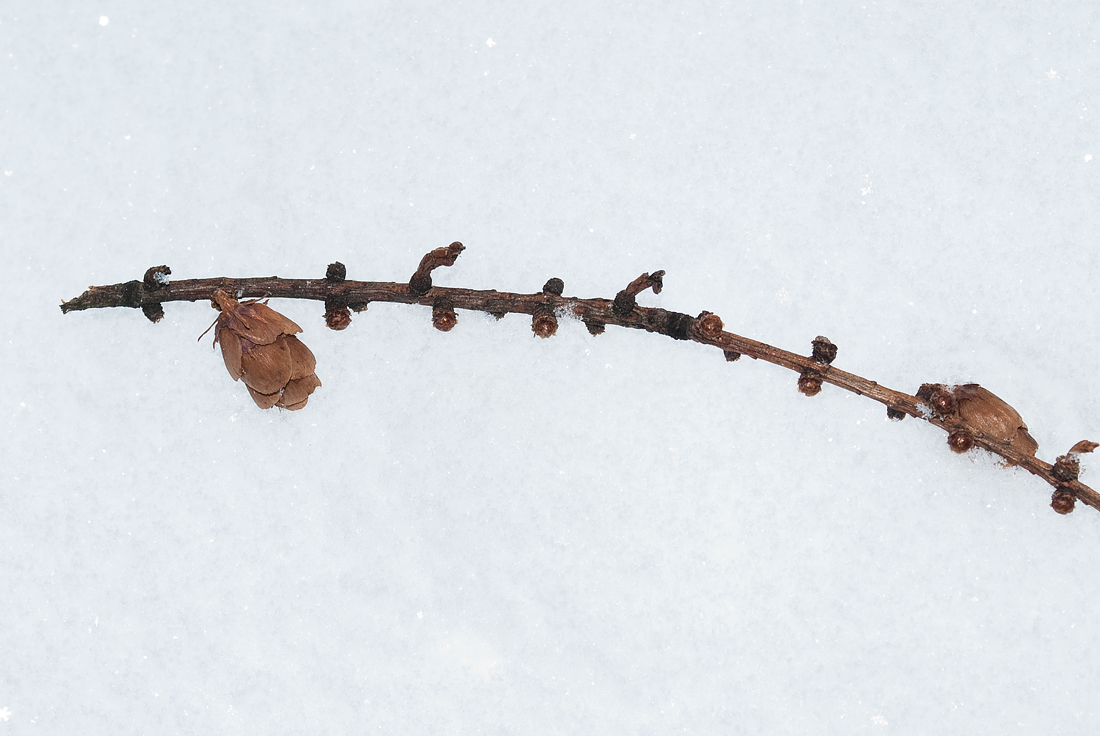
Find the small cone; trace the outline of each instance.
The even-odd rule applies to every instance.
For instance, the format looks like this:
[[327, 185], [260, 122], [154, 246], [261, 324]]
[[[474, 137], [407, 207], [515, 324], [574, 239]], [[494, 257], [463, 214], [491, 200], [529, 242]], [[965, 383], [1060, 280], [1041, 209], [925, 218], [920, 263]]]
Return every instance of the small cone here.
[[295, 323], [259, 301], [240, 303], [221, 289], [214, 293], [214, 301], [222, 308], [215, 327], [215, 344], [220, 343], [224, 362], [229, 373], [236, 380], [243, 380], [256, 405], [264, 409], [277, 406], [291, 410], [304, 408], [312, 392], [322, 384], [315, 374], [316, 358], [309, 349], [294, 335], [302, 329]]

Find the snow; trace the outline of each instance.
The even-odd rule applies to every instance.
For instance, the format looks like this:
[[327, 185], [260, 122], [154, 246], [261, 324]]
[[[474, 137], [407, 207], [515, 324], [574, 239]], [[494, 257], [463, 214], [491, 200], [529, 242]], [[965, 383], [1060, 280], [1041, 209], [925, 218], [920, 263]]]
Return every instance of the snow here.
[[529, 319], [462, 312], [449, 334], [432, 329], [429, 308], [373, 304], [342, 333], [324, 329], [322, 304], [273, 300], [271, 305], [302, 326], [323, 384], [302, 412], [260, 411], [199, 334], [215, 316], [204, 304], [169, 303], [159, 325], [125, 308], [62, 315], [56, 305], [93, 285], [140, 279], [150, 265], [169, 264], [174, 279], [237, 276], [321, 277], [339, 259], [353, 280], [407, 280], [426, 251], [460, 239], [467, 249], [435, 284], [532, 293], [556, 275], [569, 296], [612, 296], [641, 273], [666, 269], [665, 290], [638, 303], [694, 314], [712, 310], [736, 333], [806, 354], [818, 334], [840, 346], [835, 366], [911, 393], [923, 382], [983, 384], [1020, 411], [1048, 462], [1082, 439], [1100, 439], [1096, 315], [1098, 19], [1092, 5], [789, 2], [703, 3], [213, 3], [16, 3], [0, 8], [0, 245], [6, 255], [2, 347], [7, 389], [0, 484], [0, 705], [4, 733], [472, 733], [1092, 733], [1098, 720], [1100, 583], [1090, 567], [1100, 545], [1100, 517], [1087, 506], [1059, 517], [1044, 482], [978, 454], [952, 455], [941, 431], [914, 419], [890, 423], [881, 405], [827, 386], [814, 398], [796, 393], [796, 373], [694, 344], [613, 328], [596, 338], [570, 319], [548, 341], [532, 338]]

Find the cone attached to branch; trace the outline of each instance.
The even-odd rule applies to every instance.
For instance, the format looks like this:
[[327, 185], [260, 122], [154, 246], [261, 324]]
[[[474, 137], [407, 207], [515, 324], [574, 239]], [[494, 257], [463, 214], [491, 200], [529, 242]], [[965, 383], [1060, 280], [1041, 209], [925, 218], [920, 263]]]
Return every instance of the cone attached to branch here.
[[820, 392], [823, 382], [885, 404], [891, 420], [908, 416], [926, 420], [947, 431], [951, 448], [962, 453], [979, 446], [1025, 468], [1055, 488], [1051, 503], [1059, 513], [1068, 513], [1076, 500], [1100, 510], [1100, 494], [1079, 481], [1081, 455], [1100, 447], [1090, 440], [1077, 443], [1052, 466], [1036, 458], [1036, 445], [1018, 411], [980, 385], [923, 384], [915, 397], [832, 367], [837, 347], [823, 336], [813, 340], [813, 353], [809, 358], [725, 331], [721, 318], [704, 311], [694, 318], [688, 314], [637, 305], [637, 296], [645, 290], [662, 291], [664, 271], [642, 274], [612, 299], [564, 298], [561, 278], [548, 279], [541, 293], [523, 294], [492, 290], [434, 287], [431, 280], [432, 269], [452, 265], [464, 248], [458, 241], [427, 253], [408, 283], [347, 281], [347, 269], [341, 263], [331, 263], [324, 279], [204, 279], [170, 280], [171, 268], [154, 265], [141, 280], [88, 288], [80, 297], [60, 304], [63, 313], [102, 307], [140, 308], [154, 321], [163, 315], [162, 303], [210, 298], [222, 313], [215, 322], [227, 369], [235, 380], [243, 379], [259, 407], [301, 408], [319, 385], [312, 353], [294, 337], [301, 327], [256, 299], [242, 303], [230, 296], [248, 293], [325, 301], [326, 323], [335, 330], [348, 326], [351, 311], [362, 312], [371, 301], [432, 305], [434, 325], [444, 331], [455, 325], [455, 309], [482, 311], [499, 318], [507, 314], [530, 314], [534, 333], [549, 337], [558, 318], [567, 313], [582, 321], [593, 336], [604, 332], [606, 325], [645, 330], [679, 340], [690, 340], [720, 348], [728, 362], [738, 360], [742, 354], [798, 372], [800, 392], [810, 395]]
[[[1021, 453], [1034, 456], [1038, 446], [1019, 413], [1005, 401], [978, 384], [973, 383], [955, 386], [946, 386], [942, 384], [922, 384], [916, 396], [927, 401], [935, 415], [943, 419], [959, 418], [969, 428], [980, 432], [997, 441], [1010, 445]], [[961, 440], [961, 435], [967, 434], [963, 429], [952, 434], [949, 443], [956, 452], [965, 452], [973, 446], [972, 437], [969, 442]], [[959, 439], [951, 439], [958, 435]]]
[[220, 288], [212, 297], [221, 312], [215, 324], [215, 345], [220, 343], [225, 364], [233, 380], [243, 380], [255, 403], [261, 408], [281, 407], [290, 410], [303, 409], [314, 390], [322, 385], [315, 373], [316, 360], [311, 351], [293, 335], [302, 331], [297, 324], [258, 300], [239, 302]]

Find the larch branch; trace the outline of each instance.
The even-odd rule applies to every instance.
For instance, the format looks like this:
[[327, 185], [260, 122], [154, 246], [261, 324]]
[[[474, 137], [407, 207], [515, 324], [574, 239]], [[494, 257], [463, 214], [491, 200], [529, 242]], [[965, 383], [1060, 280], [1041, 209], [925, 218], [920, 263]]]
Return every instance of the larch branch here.
[[[1098, 444], [1086, 441], [1079, 442], [1052, 465], [1034, 456], [1034, 449], [990, 433], [989, 424], [967, 419], [958, 409], [950, 389], [939, 384], [925, 384], [917, 396], [901, 392], [831, 366], [838, 348], [822, 336], [812, 342], [812, 355], [804, 356], [724, 330], [722, 320], [708, 311], [696, 316], [636, 304], [636, 297], [647, 288], [659, 293], [663, 286], [664, 270], [640, 275], [612, 299], [564, 297], [562, 279], [551, 278], [540, 292], [530, 294], [434, 286], [431, 270], [453, 264], [464, 248], [459, 242], [428, 252], [408, 282], [380, 282], [347, 280], [344, 264], [332, 263], [323, 279], [285, 279], [277, 277], [170, 280], [171, 269], [165, 266], [150, 267], [142, 280], [90, 288], [81, 295], [60, 305], [63, 313], [103, 307], [140, 308], [154, 323], [163, 316], [163, 302], [211, 300], [219, 289], [242, 299], [267, 297], [324, 301], [326, 322], [332, 329], [342, 329], [350, 323], [350, 311], [363, 311], [371, 301], [431, 306], [434, 326], [446, 332], [457, 323], [456, 309], [485, 312], [500, 317], [510, 313], [531, 315], [533, 333], [544, 338], [556, 333], [558, 315], [570, 315], [583, 321], [593, 335], [602, 333], [606, 325], [647, 331], [720, 348], [729, 362], [744, 355], [798, 372], [798, 390], [811, 397], [826, 383], [885, 404], [892, 420], [911, 416], [933, 424], [949, 434], [949, 444], [959, 452], [978, 446], [1043, 479], [1054, 488], [1051, 506], [1060, 513], [1070, 513], [1076, 499], [1100, 511], [1100, 494], [1078, 480], [1080, 453], [1092, 451]], [[994, 396], [1017, 420], [1019, 415]]]

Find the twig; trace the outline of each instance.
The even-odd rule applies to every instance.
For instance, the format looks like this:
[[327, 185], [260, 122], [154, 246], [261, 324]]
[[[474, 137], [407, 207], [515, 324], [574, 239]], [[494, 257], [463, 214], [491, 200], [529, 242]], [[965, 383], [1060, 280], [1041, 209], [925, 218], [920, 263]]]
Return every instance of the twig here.
[[[556, 333], [558, 316], [568, 314], [582, 320], [593, 335], [601, 334], [608, 325], [654, 332], [680, 340], [690, 340], [722, 349], [727, 361], [736, 361], [742, 354], [798, 372], [798, 390], [810, 397], [818, 393], [825, 382], [885, 404], [889, 418], [899, 420], [908, 415], [928, 422], [948, 432], [950, 446], [958, 452], [981, 447], [1043, 479], [1054, 488], [1051, 506], [1060, 513], [1070, 513], [1076, 499], [1100, 511], [1100, 494], [1079, 481], [1079, 455], [1097, 448], [1098, 444], [1082, 440], [1052, 465], [1028, 453], [1026, 446], [990, 433], [989, 425], [963, 418], [948, 387], [926, 383], [916, 396], [902, 393], [832, 366], [838, 348], [823, 336], [813, 340], [811, 356], [803, 356], [726, 331], [719, 317], [706, 311], [697, 316], [637, 305], [635, 297], [649, 287], [658, 294], [663, 286], [664, 270], [641, 275], [612, 299], [564, 297], [562, 279], [551, 278], [539, 293], [529, 294], [433, 286], [431, 270], [452, 265], [465, 247], [457, 242], [427, 253], [408, 283], [347, 280], [344, 264], [331, 263], [324, 279], [219, 278], [170, 281], [168, 266], [150, 267], [142, 280], [90, 288], [80, 296], [61, 305], [63, 313], [103, 307], [139, 307], [154, 323], [163, 317], [163, 302], [211, 300], [216, 290], [223, 289], [240, 299], [262, 297], [319, 300], [326, 304], [326, 322], [332, 329], [343, 329], [350, 323], [351, 311], [363, 312], [371, 301], [416, 304], [432, 307], [433, 325], [446, 332], [457, 324], [457, 309], [487, 312], [499, 318], [507, 314], [531, 315], [533, 333], [544, 338]], [[995, 398], [1018, 420], [1012, 408]]]

